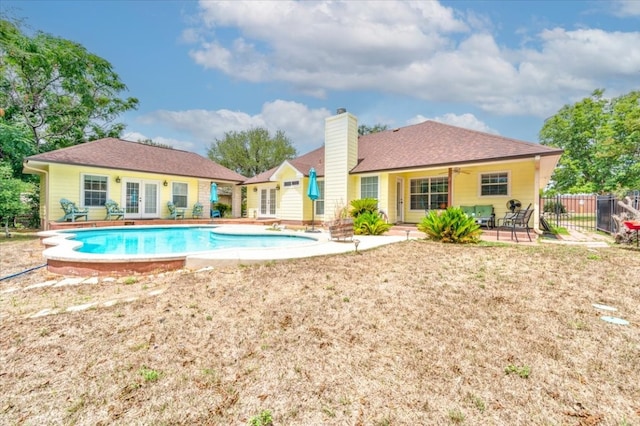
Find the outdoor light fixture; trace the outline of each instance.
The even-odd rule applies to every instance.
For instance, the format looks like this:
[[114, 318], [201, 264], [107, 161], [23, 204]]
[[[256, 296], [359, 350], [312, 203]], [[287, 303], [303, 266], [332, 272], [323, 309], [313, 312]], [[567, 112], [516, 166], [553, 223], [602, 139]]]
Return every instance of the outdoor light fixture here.
[[280, 186], [278, 183], [276, 186], [276, 190], [280, 191], [278, 190], [280, 190]]
[[407, 238], [408, 241], [409, 239], [409, 235], [411, 231], [408, 229], [406, 230], [405, 230]]
[[168, 183], [166, 179], [165, 181], [164, 179], [163, 186], [167, 187], [168, 185]]
[[258, 190], [258, 188], [257, 187], [253, 187], [253, 192], [257, 192]]
[[115, 181], [116, 183], [120, 183], [121, 182], [121, 178], [118, 176], [116, 176]]
[[353, 242], [355, 246], [355, 252], [358, 253], [358, 246], [360, 242], [361, 241], [357, 239], [353, 239]]

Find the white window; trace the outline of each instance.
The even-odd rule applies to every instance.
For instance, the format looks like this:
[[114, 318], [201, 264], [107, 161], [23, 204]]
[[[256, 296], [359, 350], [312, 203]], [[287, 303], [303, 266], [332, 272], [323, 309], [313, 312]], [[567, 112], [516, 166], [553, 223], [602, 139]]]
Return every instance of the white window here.
[[508, 195], [509, 191], [508, 184], [509, 183], [508, 178], [509, 177], [507, 172], [501, 172], [497, 173], [488, 173], [480, 175], [480, 195], [485, 196]]
[[284, 180], [283, 185], [286, 189], [288, 187], [299, 186], [300, 182], [299, 180], [288, 180], [290, 181], [285, 181]]
[[108, 176], [83, 175], [83, 196], [82, 205], [87, 207], [98, 206], [104, 206], [107, 198]]
[[319, 196], [318, 198], [315, 202], [315, 214], [318, 215], [324, 215], [324, 181], [318, 181]]
[[423, 210], [442, 209], [448, 206], [448, 177], [432, 177], [432, 178], [410, 179], [410, 210]]
[[378, 176], [373, 176], [371, 177], [362, 177], [360, 181], [361, 183], [361, 198], [371, 198], [378, 199]]
[[187, 206], [188, 185], [184, 183], [173, 182], [172, 185], [172, 201], [176, 207], [184, 208], [188, 207]]

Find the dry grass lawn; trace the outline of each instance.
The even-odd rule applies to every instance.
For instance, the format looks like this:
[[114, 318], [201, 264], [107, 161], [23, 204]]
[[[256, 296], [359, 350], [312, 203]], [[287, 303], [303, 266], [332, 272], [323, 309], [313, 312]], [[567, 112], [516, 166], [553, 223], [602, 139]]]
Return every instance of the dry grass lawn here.
[[[456, 246], [419, 240], [400, 243], [365, 252], [197, 272], [187, 271], [58, 287], [24, 287], [60, 277], [48, 275], [44, 268], [0, 283], [0, 423], [32, 425], [129, 425], [134, 424], [247, 425], [253, 417], [270, 410], [274, 425], [422, 425], [426, 424], [513, 425], [639, 425], [640, 421], [640, 251], [616, 247], [600, 249], [543, 244]], [[43, 262], [37, 241], [0, 241], [2, 275]], [[601, 315], [619, 316], [631, 322], [626, 326], [604, 322]], [[616, 307], [616, 313], [597, 310], [593, 303]], [[90, 309], [68, 312], [68, 307], [92, 303]], [[32, 317], [46, 308], [60, 313]]]

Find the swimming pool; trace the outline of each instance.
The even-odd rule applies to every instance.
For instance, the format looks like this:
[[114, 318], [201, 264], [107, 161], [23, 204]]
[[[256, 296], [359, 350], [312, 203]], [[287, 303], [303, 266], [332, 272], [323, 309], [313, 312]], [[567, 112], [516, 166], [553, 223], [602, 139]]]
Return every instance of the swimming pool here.
[[[43, 255], [46, 260], [48, 271], [62, 275], [91, 276], [97, 275], [124, 276], [137, 273], [154, 273], [181, 269], [197, 271], [202, 268], [238, 265], [351, 252], [356, 251], [356, 247], [363, 250], [405, 240], [407, 236], [360, 236], [353, 242], [333, 242], [326, 232], [306, 234], [300, 231], [287, 230], [275, 231], [260, 225], [221, 224], [208, 226], [170, 225], [140, 225], [43, 231], [38, 233], [45, 248]], [[128, 230], [121, 239], [125, 240], [135, 234], [128, 232], [161, 228], [177, 229], [196, 227], [215, 234], [218, 241], [229, 239], [236, 242], [235, 247], [217, 248], [207, 248], [199, 247], [199, 251], [149, 254], [143, 252], [138, 248], [150, 242], [151, 237], [143, 233], [130, 244], [136, 248], [135, 254], [119, 253], [100, 253], [79, 251], [83, 245], [98, 245], [98, 241], [90, 241], [86, 244], [72, 238], [85, 232], [88, 238], [94, 230], [105, 236], [112, 231]], [[277, 241], [278, 246], [257, 246], [265, 241], [273, 244]], [[247, 243], [251, 242], [251, 246], [239, 246], [240, 241]], [[178, 246], [178, 240], [171, 240], [171, 244]], [[196, 239], [200, 243], [204, 245], [203, 239]]]
[[193, 227], [185, 226], [175, 227], [114, 228], [86, 229], [68, 231], [61, 231], [62, 234], [73, 234], [70, 240], [82, 243], [74, 249], [82, 253], [118, 255], [142, 255], [146, 256], [196, 253], [214, 250], [242, 248], [274, 248], [291, 247], [308, 244], [317, 240], [300, 235], [283, 234], [271, 231], [264, 233], [242, 234], [232, 234], [216, 232], [216, 227], [201, 226]]

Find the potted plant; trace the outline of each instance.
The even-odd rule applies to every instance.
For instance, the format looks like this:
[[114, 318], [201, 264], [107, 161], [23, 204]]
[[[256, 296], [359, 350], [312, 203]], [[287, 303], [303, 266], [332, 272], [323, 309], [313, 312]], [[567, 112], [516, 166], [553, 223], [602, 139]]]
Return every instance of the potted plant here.
[[343, 204], [337, 204], [334, 210], [334, 218], [328, 225], [331, 239], [336, 239], [341, 240], [352, 239], [354, 234], [354, 223], [353, 219], [349, 214], [349, 208]]

